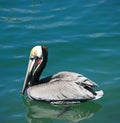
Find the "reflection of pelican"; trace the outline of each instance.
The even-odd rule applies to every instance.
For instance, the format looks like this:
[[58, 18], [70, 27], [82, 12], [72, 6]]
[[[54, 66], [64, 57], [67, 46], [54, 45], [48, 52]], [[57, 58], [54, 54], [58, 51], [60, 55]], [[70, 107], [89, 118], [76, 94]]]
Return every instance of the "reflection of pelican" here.
[[61, 120], [62, 120], [66, 121], [65, 120], [73, 122], [80, 122], [78, 121], [83, 120], [89, 118], [94, 115], [94, 113], [98, 111], [101, 107], [100, 105], [89, 101], [87, 102], [75, 105], [70, 105], [69, 109], [65, 112], [63, 114], [59, 115], [64, 107], [65, 106], [58, 105], [60, 106], [51, 105], [48, 103], [32, 101], [33, 100], [25, 99], [22, 95], [22, 98], [23, 102], [27, 109], [27, 115], [26, 113], [27, 120], [31, 123], [37, 123], [41, 122], [44, 123], [49, 122], [49, 123], [52, 121], [50, 120], [56, 119], [58, 123], [60, 119]]
[[47, 47], [43, 46], [36, 46], [31, 50], [30, 54], [30, 58], [26, 75], [22, 91], [22, 93], [23, 95], [25, 91], [27, 88], [27, 93], [29, 98], [36, 100], [43, 101], [48, 101], [55, 104], [60, 104], [77, 103], [88, 100], [93, 99], [97, 99], [102, 97], [103, 93], [103, 91], [102, 90], [98, 91], [95, 91], [91, 88], [93, 87], [97, 87], [97, 84], [93, 82], [87, 78], [80, 74], [75, 73], [71, 72], [60, 72], [44, 79], [39, 80], [39, 76], [40, 76], [43, 70], [46, 65], [47, 61], [47, 57], [48, 53]]

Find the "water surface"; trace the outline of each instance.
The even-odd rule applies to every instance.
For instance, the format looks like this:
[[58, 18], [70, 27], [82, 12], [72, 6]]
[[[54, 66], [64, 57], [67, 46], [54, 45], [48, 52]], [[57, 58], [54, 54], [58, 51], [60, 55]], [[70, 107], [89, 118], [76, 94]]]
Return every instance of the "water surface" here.
[[[0, 38], [0, 76], [1, 80], [0, 81], [0, 99], [1, 97], [0, 103], [1, 107], [0, 112], [0, 121], [3, 123], [10, 123], [8, 122], [17, 123], [36, 123], [40, 122], [45, 123], [52, 123], [50, 122], [59, 123], [74, 122], [91, 123], [95, 122], [100, 123], [102, 122], [117, 123], [120, 121], [120, 109], [119, 111], [120, 103], [119, 93], [120, 87], [120, 40], [120, 2], [117, 0], [116, 1], [110, 0], [101, 0], [97, 1], [95, 0], [91, 1], [87, 0], [70, 0], [72, 1], [65, 0], [61, 1], [57, 0], [28, 0], [22, 0], [14, 1], [2, 0], [0, 3], [0, 25], [1, 29]], [[36, 45], [44, 45], [48, 46], [49, 50], [49, 56], [47, 65], [42, 75], [44, 77], [60, 71], [66, 70], [80, 73], [91, 79], [99, 84], [104, 91], [104, 97], [99, 100], [76, 105], [71, 105], [64, 114], [60, 114], [64, 110], [64, 106], [55, 106], [48, 104], [35, 102], [21, 96], [21, 91], [24, 79], [28, 61], [29, 53], [31, 48]]]

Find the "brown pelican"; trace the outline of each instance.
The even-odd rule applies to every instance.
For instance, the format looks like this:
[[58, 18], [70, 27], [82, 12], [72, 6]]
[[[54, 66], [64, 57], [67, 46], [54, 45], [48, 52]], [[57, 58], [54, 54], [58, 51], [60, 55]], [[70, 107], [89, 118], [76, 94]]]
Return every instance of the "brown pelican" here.
[[98, 87], [98, 85], [94, 82], [80, 74], [72, 72], [65, 71], [57, 73], [48, 77], [39, 80], [39, 78], [42, 72], [46, 65], [47, 61], [48, 52], [48, 48], [45, 46], [35, 46], [31, 51], [27, 70], [26, 75], [23, 86], [22, 93], [23, 95], [27, 89], [28, 98], [35, 100], [49, 102], [53, 104], [61, 104], [78, 103], [89, 100], [93, 99], [93, 100], [101, 98], [103, 95], [103, 91], [101, 90], [97, 91], [93, 90], [93, 87]]

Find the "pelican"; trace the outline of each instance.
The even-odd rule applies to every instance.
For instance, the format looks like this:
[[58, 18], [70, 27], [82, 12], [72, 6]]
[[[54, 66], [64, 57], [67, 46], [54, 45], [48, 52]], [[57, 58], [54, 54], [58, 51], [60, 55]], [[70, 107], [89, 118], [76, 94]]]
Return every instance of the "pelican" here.
[[74, 72], [62, 71], [47, 77], [39, 80], [41, 74], [46, 65], [47, 61], [48, 53], [48, 48], [45, 46], [37, 46], [33, 47], [30, 53], [29, 61], [25, 79], [24, 82], [22, 90], [22, 92], [23, 96], [26, 90], [29, 98], [33, 100], [49, 102], [53, 104], [65, 104], [78, 103], [83, 102], [89, 100], [95, 100], [100, 98], [103, 96], [103, 92], [104, 91], [100, 90], [97, 91], [92, 88], [94, 87], [98, 87], [98, 85], [94, 82], [82, 75]]

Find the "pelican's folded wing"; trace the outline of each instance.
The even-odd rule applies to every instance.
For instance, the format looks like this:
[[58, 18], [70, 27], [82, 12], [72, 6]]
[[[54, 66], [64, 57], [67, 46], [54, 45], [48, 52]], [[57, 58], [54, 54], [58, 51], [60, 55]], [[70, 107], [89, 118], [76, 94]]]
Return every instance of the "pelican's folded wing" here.
[[[75, 82], [80, 85], [83, 86], [98, 87], [98, 85], [94, 82], [89, 79], [81, 74], [80, 74], [73, 72], [64, 71], [60, 72], [49, 77], [50, 78], [52, 79], [49, 79], [50, 84], [51, 83], [60, 81], [62, 82], [66, 81], [64, 82]], [[47, 81], [48, 77], [47, 79], [42, 79], [45, 81]]]
[[42, 84], [35, 86], [29, 87], [27, 91], [29, 97], [35, 100], [48, 101], [52, 102], [63, 101], [82, 101], [92, 99], [96, 98], [95, 97], [94, 93], [93, 93], [88, 89], [85, 88], [74, 82], [56, 82], [52, 83], [48, 83]]

